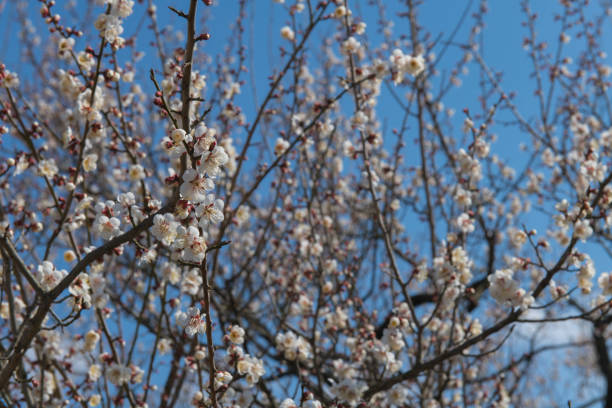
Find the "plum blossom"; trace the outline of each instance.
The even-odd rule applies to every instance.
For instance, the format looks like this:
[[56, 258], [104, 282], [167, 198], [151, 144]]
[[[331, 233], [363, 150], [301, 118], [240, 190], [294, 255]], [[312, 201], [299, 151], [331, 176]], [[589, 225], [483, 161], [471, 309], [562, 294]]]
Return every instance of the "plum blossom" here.
[[230, 383], [233, 377], [232, 376], [229, 372], [225, 371], [218, 371], [215, 376], [215, 382], [217, 386]]
[[214, 184], [211, 178], [201, 176], [193, 169], [187, 169], [183, 176], [183, 182], [180, 187], [180, 192], [184, 198], [194, 203], [200, 203], [206, 199], [206, 192], [211, 190], [214, 188]]
[[285, 153], [288, 149], [290, 145], [288, 141], [284, 139], [279, 137], [276, 141], [274, 149], [274, 155], [279, 156]]
[[365, 32], [367, 25], [365, 22], [361, 21], [354, 25], [354, 29], [355, 33], [359, 35], [363, 35]]
[[163, 339], [160, 339], [157, 345], [157, 349], [161, 355], [163, 355], [169, 353], [172, 349], [172, 342], [170, 339], [166, 338], [161, 338]]
[[365, 128], [365, 124], [367, 123], [368, 119], [367, 115], [364, 112], [360, 110], [356, 112], [355, 113], [351, 119], [352, 126], [356, 129], [364, 130]]
[[508, 235], [510, 239], [511, 244], [516, 248], [521, 248], [526, 242], [528, 237], [526, 233], [522, 230], [515, 228], [510, 228], [508, 231]]
[[490, 146], [482, 137], [478, 137], [475, 141], [473, 145], [473, 150], [478, 157], [480, 158], [484, 158], [488, 156], [490, 151]]
[[337, 18], [342, 18], [347, 14], [347, 10], [345, 6], [343, 5], [338, 5], [334, 11], [334, 17]]
[[599, 162], [598, 159], [597, 154], [593, 152], [589, 155], [588, 159], [583, 162], [580, 168], [581, 174], [585, 176], [589, 182], [598, 181], [596, 182], [601, 182], [604, 180], [606, 173], [608, 167], [604, 164]]
[[590, 225], [589, 221], [584, 219], [580, 219], [574, 223], [574, 236], [584, 242], [593, 234], [593, 230]]
[[197, 295], [201, 288], [203, 282], [201, 274], [199, 270], [194, 267], [184, 274], [180, 287], [182, 292], [193, 296]]
[[216, 145], [206, 153], [205, 151], [200, 159], [200, 164], [198, 169], [201, 174], [205, 173], [212, 177], [216, 175], [219, 171], [220, 167], [224, 165], [228, 160], [229, 158], [223, 147], [219, 145]]
[[462, 213], [456, 220], [456, 224], [459, 229], [465, 234], [472, 233], [475, 229], [474, 225], [473, 220], [467, 213]]
[[353, 54], [358, 53], [362, 46], [361, 43], [351, 36], [346, 40], [342, 43], [342, 51], [346, 54]]
[[475, 158], [471, 157], [464, 149], [460, 149], [457, 153], [457, 162], [459, 165], [459, 169], [462, 174], [469, 176], [471, 184], [470, 187], [471, 187], [481, 180], [482, 176], [482, 171], [480, 162]]
[[139, 164], [133, 164], [135, 165], [131, 165], [128, 172], [130, 180], [137, 181], [144, 179], [146, 176], [143, 166]]
[[181, 278], [180, 270], [177, 266], [172, 263], [168, 262], [164, 262], [161, 267], [162, 279], [169, 282], [174, 285], [178, 283]]
[[467, 207], [471, 206], [472, 202], [471, 197], [471, 193], [460, 186], [458, 186], [454, 196], [454, 199], [456, 203], [463, 207]]
[[582, 289], [582, 292], [586, 294], [590, 293], [593, 285], [592, 278], [595, 276], [596, 272], [593, 261], [591, 259], [587, 259], [580, 267], [577, 275], [578, 281], [578, 287]]
[[298, 406], [293, 399], [289, 398], [287, 398], [283, 400], [279, 406], [279, 408], [299, 408]]
[[342, 150], [344, 155], [348, 157], [352, 157], [355, 155], [356, 151], [355, 147], [353, 145], [350, 140], [345, 140], [342, 145]]
[[6, 69], [5, 70], [3, 64], [0, 68], [0, 87], [3, 87], [9, 89], [18, 87], [20, 82], [17, 74]]
[[515, 307], [519, 307], [524, 309], [530, 306], [534, 300], [532, 296], [526, 294], [525, 290], [519, 287], [519, 282], [513, 279], [514, 270], [508, 269], [502, 269], [497, 271], [492, 275], [488, 276], [488, 280], [490, 284], [489, 290], [493, 298], [498, 302], [503, 304], [507, 303]]
[[170, 246], [176, 237], [177, 233], [177, 228], [179, 224], [174, 220], [174, 215], [170, 213], [165, 214], [156, 214], [153, 220], [153, 225], [151, 229], [152, 234], [165, 245]]
[[292, 361], [297, 360], [305, 362], [312, 356], [312, 349], [310, 344], [307, 340], [300, 336], [296, 336], [293, 332], [287, 332], [285, 333], [281, 332], [275, 337], [275, 341], [277, 349], [282, 352], [286, 359]]
[[93, 225], [93, 229], [104, 239], [109, 240], [121, 233], [120, 228], [120, 220], [115, 217], [109, 217], [105, 215], [101, 214], [96, 217]]
[[396, 406], [402, 406], [406, 401], [408, 397], [408, 390], [403, 385], [399, 384], [392, 387], [387, 394], [390, 403]]
[[71, 58], [71, 54], [72, 48], [73, 48], [75, 43], [75, 39], [73, 38], [61, 38], [58, 43], [58, 56], [62, 59], [68, 60]]
[[190, 262], [200, 263], [204, 257], [207, 248], [206, 241], [206, 233], [201, 235], [196, 227], [190, 226], [186, 229], [182, 226], [177, 227], [177, 239], [175, 242], [175, 247], [180, 246], [183, 250], [183, 259]]
[[401, 83], [406, 73], [415, 77], [425, 70], [425, 61], [422, 55], [406, 55], [399, 49], [395, 49], [390, 57], [390, 61], [394, 74], [394, 83], [397, 84]]
[[98, 155], [94, 153], [90, 154], [88, 154], [84, 156], [83, 163], [83, 169], [86, 173], [87, 172], [95, 171], [97, 168]]
[[116, 363], [112, 363], [107, 371], [107, 376], [109, 381], [113, 384], [119, 386], [126, 384], [130, 381], [132, 370], [128, 367], [124, 365]]
[[95, 60], [92, 54], [88, 52], [84, 51], [82, 51], [77, 54], [77, 62], [80, 68], [86, 72], [88, 72], [92, 69], [95, 62]]
[[67, 274], [67, 270], [60, 270], [56, 269], [54, 265], [49, 261], [43, 261], [41, 265], [38, 266], [37, 273], [37, 278], [40, 284], [42, 289], [46, 291], [52, 290]]
[[122, 21], [118, 16], [110, 14], [100, 14], [94, 24], [94, 27], [100, 32], [100, 36], [110, 43], [116, 41], [123, 32]]
[[187, 313], [180, 311], [176, 313], [175, 317], [178, 325], [184, 328], [187, 335], [191, 337], [197, 334], [201, 334], [205, 333], [206, 329], [205, 320], [205, 314], [200, 312], [199, 308], [195, 307], [190, 307], [187, 311]]
[[332, 386], [330, 390], [332, 394], [336, 396], [339, 400], [348, 402], [350, 406], [355, 406], [359, 401], [363, 393], [367, 388], [367, 385], [361, 383], [356, 380], [352, 379], [344, 379], [339, 383]]
[[293, 30], [288, 26], [283, 26], [280, 32], [281, 33], [281, 37], [289, 41], [293, 41], [295, 38], [295, 34]]
[[612, 295], [612, 274], [610, 273], [602, 273], [598, 279], [598, 284], [601, 289], [602, 289], [603, 295], [608, 296]]
[[40, 175], [43, 176], [51, 178], [52, 177], [58, 173], [58, 167], [56, 164], [54, 159], [46, 159], [48, 160], [43, 160], [39, 162], [38, 169]]
[[243, 344], [244, 342], [244, 338], [245, 332], [243, 328], [237, 325], [234, 325], [230, 328], [229, 333], [229, 338], [232, 343], [237, 344]]
[[[223, 92], [223, 99], [228, 100], [232, 99], [236, 94], [240, 94], [241, 92], [240, 84], [237, 82], [230, 82]], [[228, 112], [230, 116], [235, 114], [232, 110], [231, 113]]]
[[186, 133], [184, 129], [176, 128], [178, 129], [173, 129], [169, 137], [173, 144], [178, 145], [184, 143], [182, 142], [187, 142], [191, 141], [191, 136]]
[[93, 330], [89, 330], [84, 337], [84, 341], [83, 346], [84, 350], [90, 352], [94, 350], [100, 338], [100, 334]]
[[302, 404], [302, 408], [322, 408], [323, 406], [320, 401], [313, 399], [309, 399]]
[[72, 303], [73, 309], [78, 310], [82, 308], [89, 308], [92, 302], [91, 297], [90, 291], [89, 276], [87, 273], [82, 273], [69, 285], [69, 292], [74, 297], [70, 299], [70, 303]]
[[112, 14], [117, 16], [121, 18], [125, 18], [131, 15], [133, 11], [134, 1], [132, 0], [112, 0], [108, 2], [112, 5], [111, 12]]
[[223, 212], [224, 206], [224, 202], [220, 199], [215, 199], [214, 194], [208, 194], [202, 202], [196, 209], [196, 214], [199, 219], [199, 225], [203, 228], [207, 227], [210, 224], [217, 224], [224, 220], [224, 216]]
[[246, 375], [246, 379], [249, 386], [254, 386], [259, 380], [259, 378], [265, 374], [265, 370], [263, 362], [261, 359], [258, 359], [246, 354], [243, 358], [238, 361], [236, 367], [237, 370], [240, 375]]

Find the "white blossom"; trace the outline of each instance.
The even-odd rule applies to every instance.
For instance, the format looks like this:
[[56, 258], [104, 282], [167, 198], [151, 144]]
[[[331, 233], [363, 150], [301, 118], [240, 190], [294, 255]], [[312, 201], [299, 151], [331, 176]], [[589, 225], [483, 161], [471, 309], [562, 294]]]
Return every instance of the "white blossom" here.
[[281, 30], [281, 37], [289, 41], [293, 41], [295, 37], [295, 34], [293, 30], [288, 26], [284, 26]]
[[353, 54], [358, 53], [362, 46], [361, 43], [351, 36], [346, 40], [342, 43], [342, 51], [347, 54]]
[[211, 190], [214, 188], [214, 184], [211, 178], [201, 176], [193, 169], [187, 169], [183, 176], [183, 182], [180, 187], [180, 192], [184, 198], [193, 202], [194, 203], [200, 203], [206, 199], [206, 192]]
[[221, 166], [222, 166], [227, 162], [229, 158], [222, 146], [217, 145], [208, 152], [204, 152], [200, 160], [200, 165], [198, 169], [200, 173], [205, 173], [212, 177], [216, 175], [219, 171]]
[[156, 214], [153, 220], [153, 225], [151, 229], [152, 234], [159, 240], [163, 243], [168, 246], [172, 244], [177, 235], [177, 228], [179, 224], [174, 220], [174, 216], [170, 213], [165, 214]]
[[243, 344], [244, 342], [244, 338], [245, 332], [243, 328], [237, 325], [232, 325], [232, 326], [229, 332], [229, 338], [232, 343], [239, 344]]
[[206, 329], [205, 320], [205, 314], [201, 314], [199, 308], [195, 307], [190, 307], [187, 311], [187, 313], [181, 311], [177, 312], [175, 317], [178, 325], [184, 328], [187, 335], [191, 337], [197, 334], [201, 334], [205, 333]]
[[107, 371], [107, 377], [110, 382], [116, 386], [120, 386], [129, 383], [132, 371], [129, 367], [116, 363], [112, 363]]
[[120, 228], [120, 220], [115, 217], [109, 217], [105, 215], [98, 215], [95, 220], [93, 226], [94, 231], [98, 233], [103, 239], [109, 240], [121, 233]]
[[598, 279], [598, 284], [602, 291], [605, 296], [609, 296], [612, 295], [612, 274], [608, 273], [602, 273]]
[[475, 229], [473, 222], [473, 219], [466, 213], [462, 213], [456, 220], [456, 222], [455, 222], [457, 226], [463, 233], [467, 234], [473, 232]]
[[492, 275], [488, 276], [488, 280], [490, 284], [489, 290], [493, 298], [500, 303], [507, 303], [515, 307], [519, 307], [525, 309], [531, 305], [534, 300], [532, 296], [526, 294], [525, 290], [519, 287], [518, 281], [514, 280], [513, 277], [514, 272], [510, 269], [501, 269], [503, 270], [498, 270]]
[[580, 219], [574, 223], [574, 236], [584, 242], [592, 235], [593, 231], [588, 220]]
[[38, 169], [40, 175], [46, 177], [51, 178], [56, 175], [59, 171], [54, 159], [46, 159], [48, 160], [43, 160], [39, 162]]
[[67, 270], [60, 270], [56, 269], [52, 263], [48, 261], [43, 261], [41, 265], [38, 266], [37, 273], [37, 277], [40, 285], [43, 290], [48, 291], [53, 289], [67, 274]]
[[290, 145], [288, 141], [284, 139], [279, 137], [276, 141], [274, 149], [274, 155], [279, 156], [285, 153], [288, 149]]

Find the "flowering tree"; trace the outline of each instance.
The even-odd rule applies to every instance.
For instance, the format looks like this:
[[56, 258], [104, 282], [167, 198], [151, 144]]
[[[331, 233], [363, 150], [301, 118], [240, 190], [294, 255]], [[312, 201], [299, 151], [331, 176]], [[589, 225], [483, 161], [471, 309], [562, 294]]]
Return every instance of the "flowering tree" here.
[[[111, 0], [60, 2], [41, 0], [40, 11], [16, 5], [14, 22], [20, 24], [19, 65], [0, 64], [0, 258], [0, 406], [261, 407], [534, 407], [574, 404], [612, 406], [612, 369], [606, 343], [611, 319], [612, 274], [595, 266], [611, 252], [612, 110], [608, 90], [610, 73], [602, 43], [611, 9], [582, 0], [548, 4], [554, 41], [539, 38], [538, 17], [527, 1], [521, 3], [525, 56], [532, 78], [523, 84], [534, 100], [527, 113], [482, 53], [488, 6], [467, 1], [454, 26], [438, 36], [418, 14], [425, 5], [416, 0], [274, 0], [284, 22], [275, 27], [278, 57], [263, 76], [255, 78], [250, 60], [258, 51], [247, 11], [264, 0], [221, 2], [189, 0], [156, 7], [153, 1]], [[215, 59], [206, 51], [218, 33], [206, 31], [207, 21], [224, 7], [234, 12], [233, 34]], [[551, 390], [553, 378], [538, 371], [535, 362], [573, 376], [572, 388]], [[549, 343], [556, 321], [577, 334], [569, 341]], [[241, 99], [240, 93], [263, 82], [263, 98]], [[141, 47], [150, 40], [157, 59], [143, 59]], [[458, 105], [452, 95], [476, 95], [475, 103]], [[463, 80], [478, 84], [477, 91], [461, 88]], [[521, 141], [522, 154], [504, 154]], [[166, 26], [168, 18], [177, 20], [177, 29]]]

